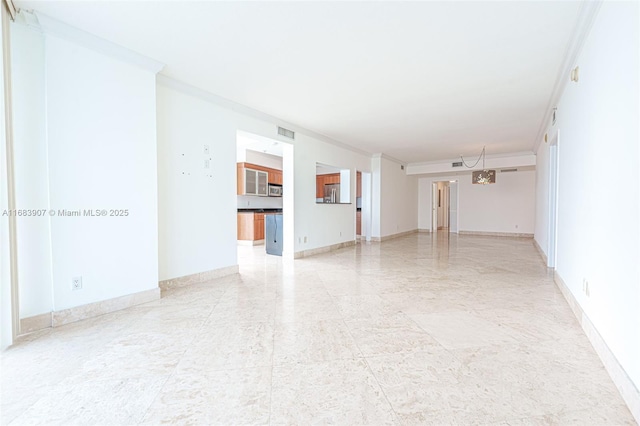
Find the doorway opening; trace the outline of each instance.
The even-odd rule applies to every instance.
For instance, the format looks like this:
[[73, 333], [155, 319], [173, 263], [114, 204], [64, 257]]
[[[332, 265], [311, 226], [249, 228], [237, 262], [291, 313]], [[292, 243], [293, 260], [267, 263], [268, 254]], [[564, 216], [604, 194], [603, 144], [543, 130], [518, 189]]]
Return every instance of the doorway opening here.
[[434, 232], [458, 233], [458, 180], [450, 180], [448, 181], [436, 181], [432, 182], [432, 220], [431, 231]]
[[282, 257], [292, 257], [293, 249], [293, 145], [281, 141], [238, 130], [236, 140], [236, 177], [238, 264], [249, 263], [262, 259], [278, 262]]
[[372, 174], [369, 172], [363, 172], [356, 170], [356, 197], [355, 202], [356, 206], [355, 229], [356, 230], [355, 235], [356, 242], [366, 241], [371, 242], [372, 226]]

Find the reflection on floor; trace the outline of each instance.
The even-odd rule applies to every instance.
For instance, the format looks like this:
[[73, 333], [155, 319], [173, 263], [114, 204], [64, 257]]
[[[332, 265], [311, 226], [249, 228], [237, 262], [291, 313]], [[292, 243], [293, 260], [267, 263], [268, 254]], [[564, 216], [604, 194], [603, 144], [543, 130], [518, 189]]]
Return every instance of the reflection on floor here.
[[323, 423], [348, 424], [634, 424], [634, 421], [529, 240], [436, 234], [415, 234], [382, 243], [364, 244], [294, 262], [264, 254], [264, 247], [240, 247], [241, 275], [164, 293], [162, 300], [34, 335], [2, 354], [2, 423], [127, 424], [133, 423], [296, 424]]

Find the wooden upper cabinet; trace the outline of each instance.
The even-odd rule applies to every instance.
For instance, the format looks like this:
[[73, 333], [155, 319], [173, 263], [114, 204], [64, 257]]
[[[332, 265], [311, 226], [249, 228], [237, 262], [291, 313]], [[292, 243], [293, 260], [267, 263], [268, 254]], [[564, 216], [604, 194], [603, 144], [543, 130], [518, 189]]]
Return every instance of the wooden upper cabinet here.
[[244, 194], [245, 180], [244, 167], [244, 163], [237, 163], [237, 193], [238, 195], [242, 195]]
[[362, 176], [361, 172], [358, 171], [357, 173], [356, 192], [356, 197], [359, 198], [362, 196]]
[[269, 184], [282, 185], [283, 180], [282, 171], [272, 169], [268, 172], [269, 179], [268, 177], [269, 183]]
[[316, 178], [316, 198], [323, 198], [324, 196], [324, 176], [322, 175], [317, 175]]
[[325, 184], [339, 184], [340, 182], [340, 174], [338, 173], [333, 173], [335, 174], [331, 174], [325, 175]]
[[282, 185], [283, 179], [281, 170], [273, 169], [249, 163], [237, 163], [237, 195], [268, 195], [268, 184], [273, 184]]
[[328, 184], [340, 184], [340, 174], [338, 173], [330, 174], [316, 175], [316, 198], [324, 198], [324, 186]]

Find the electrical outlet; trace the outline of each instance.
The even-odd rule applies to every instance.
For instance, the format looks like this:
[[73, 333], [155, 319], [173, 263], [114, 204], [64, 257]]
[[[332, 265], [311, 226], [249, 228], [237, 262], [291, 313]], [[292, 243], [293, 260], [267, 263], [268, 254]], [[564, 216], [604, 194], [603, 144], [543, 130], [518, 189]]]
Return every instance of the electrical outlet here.
[[82, 289], [82, 277], [80, 276], [76, 277], [73, 277], [72, 280], [72, 290], [78, 290]]
[[304, 242], [306, 245], [307, 241], [307, 236], [305, 236], [304, 238]]
[[205, 159], [204, 162], [204, 167], [205, 169], [209, 169], [210, 167], [210, 159]]
[[590, 297], [590, 293], [589, 282], [585, 277], [583, 280], [583, 293], [588, 297]]

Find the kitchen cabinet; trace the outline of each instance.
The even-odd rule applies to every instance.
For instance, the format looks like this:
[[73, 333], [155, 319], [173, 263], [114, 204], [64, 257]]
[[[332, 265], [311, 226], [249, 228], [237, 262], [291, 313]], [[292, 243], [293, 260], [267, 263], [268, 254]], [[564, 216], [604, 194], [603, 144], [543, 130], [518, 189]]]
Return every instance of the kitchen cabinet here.
[[271, 184], [278, 185], [282, 185], [283, 183], [283, 177], [282, 172], [274, 169], [270, 169], [268, 172], [268, 183]]
[[324, 196], [324, 179], [323, 175], [317, 175], [316, 178], [316, 198], [323, 198]]
[[268, 172], [245, 167], [239, 163], [237, 169], [237, 190], [238, 195], [251, 195], [268, 196]]
[[325, 184], [339, 184], [340, 182], [340, 174], [338, 173], [334, 173], [336, 174], [330, 174], [324, 175], [325, 179]]
[[325, 185], [330, 184], [340, 184], [340, 174], [338, 173], [330, 174], [316, 175], [316, 198], [324, 198], [324, 189]]
[[357, 173], [356, 192], [356, 197], [358, 198], [362, 197], [362, 173], [358, 171]]
[[282, 185], [283, 182], [282, 171], [261, 166], [248, 163], [237, 163], [237, 195], [251, 195], [268, 196], [268, 184]]
[[361, 212], [359, 209], [356, 213], [356, 235], [362, 235], [361, 230]]
[[258, 241], [264, 240], [265, 225], [265, 213], [257, 212], [239, 212], [237, 215], [237, 239], [240, 240], [257, 242]]

